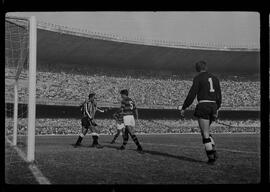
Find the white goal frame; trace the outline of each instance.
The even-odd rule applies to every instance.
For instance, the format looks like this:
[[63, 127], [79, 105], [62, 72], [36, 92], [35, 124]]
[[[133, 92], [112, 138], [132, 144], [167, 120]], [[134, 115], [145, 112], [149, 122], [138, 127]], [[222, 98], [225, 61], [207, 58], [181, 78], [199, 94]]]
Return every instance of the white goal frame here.
[[[32, 162], [35, 160], [35, 130], [36, 108], [36, 68], [37, 46], [37, 26], [36, 17], [32, 16], [26, 20], [30, 21], [29, 22], [29, 52], [28, 50], [29, 57], [28, 55], [29, 61], [29, 81], [28, 88], [29, 92], [28, 103], [28, 115], [27, 138], [27, 161]], [[14, 120], [13, 129], [13, 145], [17, 145], [17, 140], [18, 118], [18, 78], [16, 75], [14, 85], [14, 99], [13, 116]], [[13, 17], [13, 16], [9, 18], [19, 19], [21, 17]]]

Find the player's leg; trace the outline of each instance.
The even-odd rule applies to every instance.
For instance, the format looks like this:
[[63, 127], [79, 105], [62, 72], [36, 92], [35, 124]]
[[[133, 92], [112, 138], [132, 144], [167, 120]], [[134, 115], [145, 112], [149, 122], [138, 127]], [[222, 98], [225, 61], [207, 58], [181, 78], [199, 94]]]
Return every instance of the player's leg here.
[[210, 133], [209, 136], [211, 140], [212, 147], [213, 149], [215, 161], [218, 157], [218, 156], [215, 145], [215, 142], [213, 137]]
[[142, 148], [136, 136], [133, 131], [133, 129], [135, 126], [135, 120], [133, 115], [128, 115], [123, 117], [124, 121], [125, 129], [125, 138], [122, 146], [120, 147], [123, 148], [124, 148], [126, 144], [128, 139], [128, 135], [130, 135], [132, 139], [137, 146], [137, 150], [140, 151], [142, 151]]
[[117, 132], [114, 137], [112, 141], [111, 140], [111, 144], [114, 144], [117, 138], [120, 134], [123, 128], [124, 128], [124, 124], [117, 124]]
[[207, 119], [199, 118], [198, 121], [202, 136], [204, 147], [205, 145], [205, 150], [208, 158], [208, 162], [211, 163], [215, 161], [214, 151], [213, 148], [212, 143], [209, 132], [209, 119]]
[[91, 131], [92, 135], [92, 139], [93, 141], [91, 147], [102, 148], [103, 148], [103, 146], [99, 144], [98, 140], [99, 138], [99, 132], [97, 128], [96, 128], [97, 126], [93, 124], [91, 124], [89, 130]]
[[87, 123], [86, 118], [82, 118], [81, 122], [82, 128], [81, 134], [79, 136], [75, 144], [75, 147], [80, 146], [82, 141], [84, 137], [87, 133], [89, 124]]
[[122, 142], [124, 140], [125, 136], [125, 128], [122, 128], [120, 131], [122, 135]]
[[[215, 143], [213, 138], [211, 134], [209, 132], [209, 137], [211, 140], [212, 145], [214, 152], [215, 150]], [[210, 118], [209, 126], [209, 130], [211, 125], [213, 121], [213, 120], [214, 119]]]
[[126, 145], [128, 142], [129, 137], [129, 133], [127, 129], [127, 127], [126, 127], [124, 128], [123, 129], [123, 142], [120, 148], [118, 149], [123, 150], [124, 150]]
[[[209, 129], [212, 123], [213, 122], [217, 119], [218, 115], [216, 114], [218, 113], [217, 110], [217, 106], [218, 105], [215, 104], [211, 105], [211, 109], [212, 113], [211, 112], [210, 118]], [[212, 147], [214, 152], [214, 158], [217, 159], [218, 157], [215, 147], [215, 144], [213, 136], [210, 134], [209, 135], [209, 136], [211, 140]]]
[[114, 144], [116, 140], [120, 134], [121, 131], [118, 129], [117, 128], [117, 132], [114, 136], [113, 141], [112, 139], [111, 144]]
[[132, 126], [127, 126], [127, 128], [126, 128], [132, 139], [137, 146], [137, 150], [140, 151], [142, 151], [142, 146], [141, 146], [137, 137], [134, 132], [134, 127]]

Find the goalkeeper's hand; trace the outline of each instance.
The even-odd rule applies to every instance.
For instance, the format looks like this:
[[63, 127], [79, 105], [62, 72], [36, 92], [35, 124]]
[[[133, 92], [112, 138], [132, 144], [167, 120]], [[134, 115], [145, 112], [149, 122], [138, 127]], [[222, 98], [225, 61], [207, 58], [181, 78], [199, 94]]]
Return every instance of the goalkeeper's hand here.
[[177, 109], [180, 110], [180, 114], [181, 118], [184, 118], [184, 114], [185, 110], [182, 109], [182, 106], [178, 106]]
[[181, 119], [182, 118], [184, 118], [184, 114], [185, 110], [181, 109], [180, 112]]

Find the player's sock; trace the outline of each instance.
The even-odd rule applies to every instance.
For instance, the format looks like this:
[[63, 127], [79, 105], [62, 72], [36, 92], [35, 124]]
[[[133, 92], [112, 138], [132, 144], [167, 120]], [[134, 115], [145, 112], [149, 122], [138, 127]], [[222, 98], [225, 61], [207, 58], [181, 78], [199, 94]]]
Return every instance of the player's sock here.
[[136, 145], [140, 148], [141, 148], [141, 146], [135, 134], [133, 135], [131, 135], [131, 137]]
[[121, 133], [117, 132], [113, 139], [111, 143], [114, 143], [119, 135]]
[[93, 135], [92, 137], [93, 141], [92, 145], [97, 145], [98, 143], [98, 136], [97, 135]]
[[75, 145], [80, 145], [82, 140], [84, 136], [83, 134], [80, 134]]
[[126, 130], [125, 130], [123, 138], [124, 140], [123, 139], [123, 144], [122, 145], [124, 146], [128, 143], [129, 135], [128, 131]]
[[213, 147], [212, 146], [211, 139], [209, 138], [205, 138], [204, 137], [203, 142], [205, 146], [206, 153], [209, 160], [215, 160]]
[[95, 147], [100, 149], [101, 148], [105, 147], [103, 146], [102, 145], [98, 143], [99, 135], [96, 135], [95, 138]]

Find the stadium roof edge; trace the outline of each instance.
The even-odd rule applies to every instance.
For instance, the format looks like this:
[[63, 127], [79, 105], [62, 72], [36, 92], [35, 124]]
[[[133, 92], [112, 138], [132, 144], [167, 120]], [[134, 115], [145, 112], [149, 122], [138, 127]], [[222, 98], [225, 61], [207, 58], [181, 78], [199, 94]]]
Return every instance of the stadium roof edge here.
[[26, 20], [30, 19], [31, 16], [27, 17], [28, 16], [21, 17], [23, 16], [17, 17], [19, 16], [7, 16], [6, 14], [5, 18], [8, 19], [15, 19], [22, 20]]
[[224, 46], [222, 47], [199, 45], [189, 44], [181, 42], [174, 42], [162, 40], [148, 40], [140, 38], [133, 39], [125, 37], [121, 37], [117, 35], [113, 34], [107, 34], [96, 32], [91, 31], [84, 29], [74, 28], [46, 22], [40, 21], [38, 21], [38, 29], [46, 30], [59, 33], [77, 36], [89, 38], [102, 40], [119, 42], [133, 44], [146, 45], [150, 46], [165, 47], [172, 48], [193, 49], [205, 50], [224, 51], [237, 51], [254, 52], [258, 52], [261, 50], [258, 48], [240, 48]]

